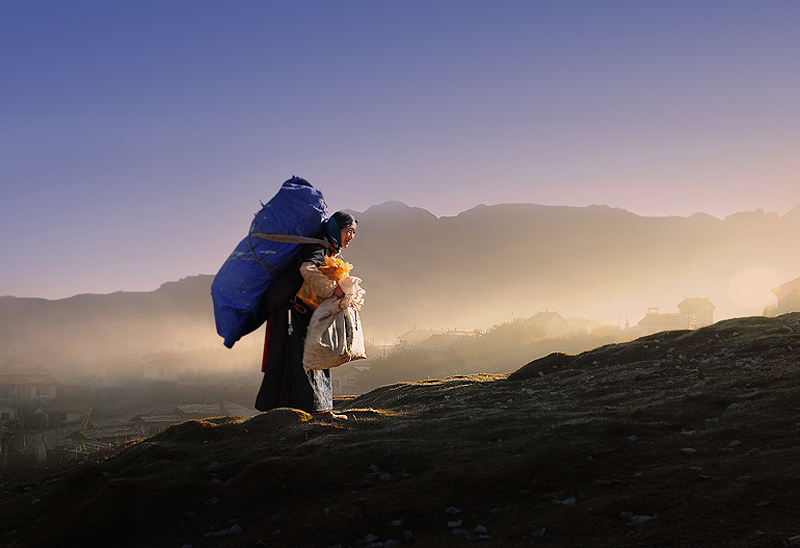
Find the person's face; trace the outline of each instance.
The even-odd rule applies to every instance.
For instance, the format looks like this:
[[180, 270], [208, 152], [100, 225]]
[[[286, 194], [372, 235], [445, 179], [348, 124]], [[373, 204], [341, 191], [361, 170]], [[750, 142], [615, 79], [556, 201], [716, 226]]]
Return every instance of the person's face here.
[[356, 233], [356, 225], [355, 223], [350, 226], [341, 230], [341, 236], [342, 248], [347, 248], [350, 242], [354, 237]]

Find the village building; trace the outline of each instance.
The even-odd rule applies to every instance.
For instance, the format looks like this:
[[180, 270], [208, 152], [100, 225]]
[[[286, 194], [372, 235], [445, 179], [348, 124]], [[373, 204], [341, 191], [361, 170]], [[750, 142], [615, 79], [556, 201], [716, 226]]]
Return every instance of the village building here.
[[639, 336], [645, 336], [660, 332], [680, 329], [681, 322], [679, 313], [661, 313], [658, 307], [650, 307], [648, 311], [643, 319], [638, 322]]
[[225, 409], [219, 404], [184, 404], [178, 406], [173, 412], [173, 414], [181, 415], [183, 419], [216, 417], [225, 415], [226, 413]]
[[188, 420], [197, 420], [227, 415], [229, 413], [221, 404], [183, 404], [178, 406], [170, 413], [154, 413], [137, 415], [128, 420], [128, 424], [134, 431], [139, 432], [144, 436], [152, 436], [164, 430], [172, 425], [184, 422]]
[[87, 441], [106, 444], [111, 443], [117, 444], [126, 442], [133, 439], [138, 439], [142, 437], [141, 432], [129, 426], [109, 426], [105, 427], [98, 427], [80, 430], [70, 435], [69, 438], [79, 443]]
[[399, 347], [404, 349], [413, 348], [417, 346], [430, 337], [435, 334], [440, 334], [444, 332], [443, 330], [432, 330], [434, 329], [424, 330], [415, 328], [400, 335], [399, 340]]
[[432, 335], [417, 345], [417, 349], [438, 352], [447, 352], [451, 350], [454, 344], [459, 341], [463, 340], [463, 336], [450, 332], [446, 332], [444, 333], [436, 334]]
[[113, 451], [115, 447], [136, 439], [140, 439], [145, 436], [141, 431], [136, 429], [131, 426], [107, 426], [80, 430], [67, 437], [74, 443], [73, 449], [69, 450], [76, 456], [87, 456], [107, 454]]
[[128, 422], [134, 430], [141, 431], [143, 435], [148, 437], [156, 434], [164, 430], [170, 426], [187, 420], [184, 415], [177, 413], [172, 413], [168, 414], [144, 414], [133, 417]]
[[710, 301], [709, 297], [696, 297], [692, 298], [686, 297], [678, 306], [680, 320], [679, 322], [682, 329], [696, 329], [714, 324], [714, 311], [716, 307]]
[[777, 298], [777, 304], [770, 308], [771, 315], [778, 315], [790, 312], [800, 311], [800, 278], [798, 278], [770, 290]]
[[48, 427], [80, 421], [90, 412], [89, 406], [82, 402], [75, 403], [52, 403], [38, 407], [37, 410], [45, 415], [45, 426]]
[[17, 411], [15, 407], [6, 405], [4, 404], [0, 404], [0, 424], [4, 425], [16, 420], [17, 416]]
[[369, 371], [371, 366], [358, 362], [349, 362], [331, 370], [331, 383], [334, 396], [349, 395], [357, 395], [362, 393], [362, 389], [359, 382], [361, 375]]
[[143, 378], [146, 380], [160, 382], [168, 382], [177, 383], [179, 375], [191, 375], [196, 373], [196, 369], [188, 367], [172, 366], [149, 363], [145, 363], [143, 367]]
[[565, 336], [569, 334], [572, 329], [566, 319], [557, 311], [553, 312], [547, 310], [543, 312], [537, 310], [537, 314], [529, 318], [529, 322], [542, 326], [546, 331], [550, 338], [556, 338]]
[[639, 336], [645, 336], [664, 331], [677, 330], [693, 330], [713, 324], [715, 307], [708, 297], [698, 297], [690, 298], [686, 297], [678, 306], [678, 313], [661, 313], [658, 307], [651, 307], [645, 316], [638, 324]]
[[22, 411], [22, 413], [33, 412], [34, 408], [42, 404], [43, 399], [47, 400], [54, 399], [57, 394], [57, 381], [49, 374], [26, 368], [20, 370], [5, 366], [0, 372], [0, 405], [12, 406]]
[[399, 337], [399, 348], [403, 349], [418, 348], [422, 348], [424, 343], [433, 337], [437, 338], [439, 342], [434, 342], [430, 344], [428, 350], [435, 350], [439, 351], [442, 345], [446, 345], [466, 337], [474, 337], [476, 332], [470, 331], [460, 331], [456, 329], [450, 330], [436, 330], [432, 329], [426, 330], [415, 328], [406, 332]]

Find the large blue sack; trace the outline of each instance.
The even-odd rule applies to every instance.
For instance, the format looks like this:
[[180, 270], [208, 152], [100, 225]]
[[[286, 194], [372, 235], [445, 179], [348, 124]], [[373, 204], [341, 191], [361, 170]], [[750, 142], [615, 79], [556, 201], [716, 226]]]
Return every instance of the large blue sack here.
[[259, 316], [258, 307], [264, 293], [276, 278], [287, 268], [302, 244], [271, 241], [254, 236], [254, 234], [283, 235], [310, 237], [318, 234], [322, 224], [327, 218], [327, 208], [322, 194], [303, 178], [294, 177], [284, 183], [278, 192], [255, 216], [248, 233], [224, 263], [215, 277], [211, 289], [217, 333], [224, 339], [224, 345], [230, 349], [242, 337], [257, 329], [267, 319]]

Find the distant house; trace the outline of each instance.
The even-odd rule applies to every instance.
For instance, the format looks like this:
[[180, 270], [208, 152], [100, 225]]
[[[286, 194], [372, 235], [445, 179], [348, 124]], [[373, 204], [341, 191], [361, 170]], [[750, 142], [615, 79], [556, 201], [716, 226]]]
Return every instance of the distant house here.
[[80, 421], [92, 411], [86, 404], [81, 402], [75, 403], [53, 403], [49, 405], [43, 405], [38, 408], [46, 414], [46, 420], [48, 425], [69, 423]]
[[529, 322], [542, 326], [547, 332], [549, 337], [554, 338], [565, 336], [569, 334], [571, 328], [567, 320], [560, 315], [558, 311], [552, 312], [547, 310], [543, 312], [537, 310], [537, 314], [529, 318]]
[[800, 277], [793, 280], [771, 290], [772, 293], [776, 295], [778, 301], [773, 313], [777, 315], [795, 311], [800, 311]]
[[358, 364], [361, 362], [351, 362], [331, 370], [331, 378], [333, 393], [334, 396], [345, 395], [356, 395], [362, 392], [360, 380], [361, 375], [370, 370], [370, 366]]
[[92, 442], [100, 444], [111, 444], [115, 445], [143, 437], [142, 432], [130, 426], [104, 426], [100, 428], [90, 428], [86, 430], [79, 430], [67, 437], [77, 443], [86, 442]]
[[4, 405], [0, 405], [0, 424], [4, 424], [9, 421], [14, 421], [17, 417], [17, 412], [15, 408], [11, 406]]
[[179, 363], [161, 362], [154, 361], [150, 356], [143, 360], [142, 370], [143, 378], [148, 381], [152, 381], [170, 383], [176, 383], [182, 379], [193, 378], [207, 376], [208, 372], [210, 368], [201, 364], [199, 365], [195, 364], [191, 365]]
[[180, 405], [173, 411], [173, 414], [182, 416], [184, 420], [195, 418], [204, 418], [221, 416], [226, 414], [224, 408], [219, 404], [186, 404]]
[[660, 313], [658, 307], [650, 307], [648, 311], [643, 319], [638, 322], [639, 331], [641, 336], [645, 336], [664, 331], [676, 330], [681, 328], [680, 313]]
[[683, 329], [695, 329], [707, 326], [714, 323], [714, 311], [716, 307], [710, 301], [709, 297], [700, 297], [690, 298], [686, 297], [678, 306], [680, 321], [680, 327]]
[[399, 340], [399, 344], [401, 348], [411, 348], [415, 347], [433, 335], [437, 335], [443, 333], [443, 330], [426, 330], [414, 328], [400, 335]]
[[140, 432], [146, 436], [151, 436], [160, 432], [172, 425], [184, 422], [190, 420], [198, 420], [226, 415], [229, 413], [221, 404], [185, 404], [177, 406], [171, 413], [165, 414], [146, 414], [138, 415], [130, 419], [128, 423], [135, 431]]
[[171, 425], [183, 422], [188, 419], [184, 415], [173, 412], [172, 414], [148, 414], [138, 415], [130, 419], [128, 422], [134, 430], [141, 431], [146, 436], [152, 436], [162, 431]]
[[572, 316], [574, 317], [567, 318], [566, 321], [571, 331], [575, 333], [589, 334], [600, 326], [601, 322], [596, 320], [593, 320], [582, 317]]
[[418, 349], [439, 352], [448, 352], [456, 342], [464, 338], [452, 332], [446, 332], [444, 333], [432, 335], [417, 345]]
[[162, 382], [171, 382], [176, 383], [178, 378], [179, 368], [173, 366], [157, 365], [150, 363], [146, 363], [143, 368], [143, 378], [146, 380]]
[[401, 349], [417, 348], [438, 351], [442, 350], [442, 346], [448, 346], [443, 350], [447, 350], [452, 343], [464, 337], [474, 337], [475, 333], [471, 331], [447, 330], [433, 330], [435, 329], [424, 330], [415, 328], [403, 334], [399, 338], [399, 345]]
[[33, 408], [40, 403], [41, 397], [45, 396], [50, 399], [56, 398], [58, 384], [50, 374], [40, 374], [25, 372], [8, 371], [7, 366], [0, 374], [0, 404], [20, 406]]
[[714, 324], [714, 311], [716, 307], [710, 301], [708, 297], [698, 297], [690, 298], [686, 297], [678, 306], [679, 313], [661, 313], [657, 307], [651, 307], [645, 316], [638, 324], [640, 335], [644, 336], [663, 331], [682, 329], [688, 329], [692, 330]]

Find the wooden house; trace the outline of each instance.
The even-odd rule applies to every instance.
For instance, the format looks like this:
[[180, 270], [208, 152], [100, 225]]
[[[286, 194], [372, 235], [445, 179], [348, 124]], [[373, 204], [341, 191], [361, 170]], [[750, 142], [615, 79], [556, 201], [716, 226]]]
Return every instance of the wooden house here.
[[535, 315], [528, 319], [531, 323], [541, 325], [546, 331], [551, 339], [565, 336], [569, 334], [572, 329], [566, 319], [557, 311], [553, 312], [547, 310], [543, 312], [539, 311]]
[[661, 313], [657, 307], [650, 307], [648, 311], [643, 319], [638, 322], [639, 333], [641, 337], [664, 331], [676, 330], [681, 328], [680, 316], [679, 313]]
[[709, 297], [696, 297], [692, 298], [686, 297], [678, 306], [680, 321], [680, 327], [683, 329], [696, 329], [710, 325], [714, 323], [714, 311], [716, 307], [710, 301]]
[[778, 301], [773, 313], [777, 315], [796, 311], [800, 311], [800, 278], [798, 278], [772, 289], [771, 292], [776, 295]]

